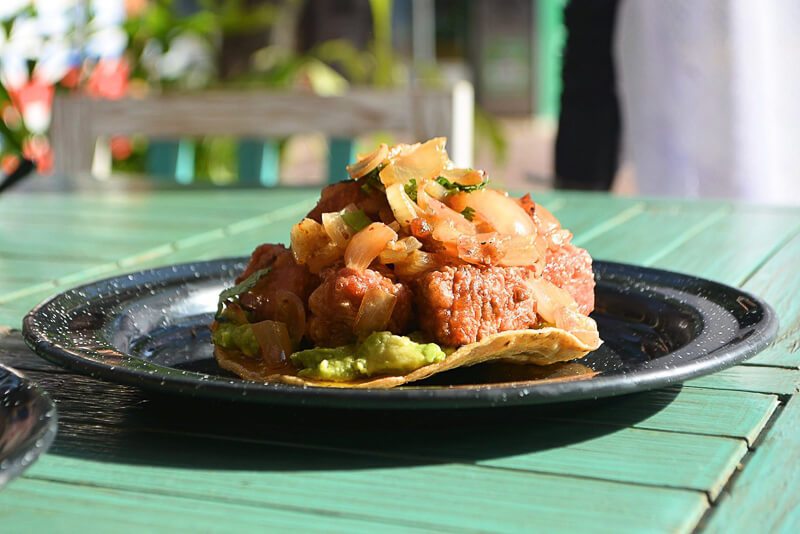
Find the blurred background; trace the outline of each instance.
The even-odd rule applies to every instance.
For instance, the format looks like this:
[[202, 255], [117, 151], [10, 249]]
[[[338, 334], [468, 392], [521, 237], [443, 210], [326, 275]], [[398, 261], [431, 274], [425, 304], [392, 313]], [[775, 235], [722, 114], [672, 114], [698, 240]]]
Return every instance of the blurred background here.
[[[507, 188], [532, 190], [552, 188], [611, 190], [618, 193], [694, 197], [724, 197], [779, 203], [800, 203], [800, 153], [794, 146], [800, 139], [800, 38], [794, 23], [800, 22], [800, 4], [780, 0], [765, 6], [738, 0], [635, 2], [626, 0], [23, 0], [1, 0], [0, 7], [0, 164], [5, 175], [24, 174], [21, 161], [33, 161], [34, 173], [19, 183], [19, 189], [54, 189], [95, 186], [99, 181], [160, 182], [197, 186], [296, 185], [322, 184], [335, 179], [333, 163], [347, 160], [379, 141], [409, 141], [410, 132], [368, 131], [347, 140], [333, 139], [309, 123], [308, 130], [270, 140], [211, 132], [164, 135], [113, 134], [113, 127], [85, 128], [93, 102], [127, 101], [132, 114], [162, 96], [225, 94], [235, 103], [238, 95], [283, 92], [336, 97], [359, 91], [462, 91], [451, 103], [450, 129], [468, 133], [471, 148], [463, 161], [488, 171], [492, 180]], [[78, 163], [76, 137], [93, 136], [85, 164]], [[200, 97], [189, 114], [206, 114]]]

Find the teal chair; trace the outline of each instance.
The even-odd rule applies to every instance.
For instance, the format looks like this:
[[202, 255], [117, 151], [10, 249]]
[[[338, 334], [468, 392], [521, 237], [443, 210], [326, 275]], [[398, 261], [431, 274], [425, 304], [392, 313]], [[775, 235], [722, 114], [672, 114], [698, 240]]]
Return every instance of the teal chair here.
[[272, 187], [280, 184], [280, 162], [277, 139], [310, 132], [321, 132], [329, 139], [328, 182], [334, 182], [346, 178], [345, 165], [353, 160], [353, 138], [374, 131], [393, 131], [408, 134], [417, 140], [447, 135], [450, 155], [459, 166], [472, 166], [474, 102], [472, 88], [467, 82], [460, 82], [446, 90], [391, 90], [355, 89], [343, 95], [327, 97], [299, 92], [279, 92], [231, 91], [162, 95], [140, 99], [101, 101], [73, 95], [58, 96], [55, 100], [51, 133], [56, 175], [86, 183], [86, 178], [93, 175], [102, 177], [110, 175], [110, 156], [104, 141], [114, 135], [144, 135], [151, 141], [147, 159], [148, 174], [156, 180], [188, 185], [194, 183], [194, 144], [192, 138], [207, 135], [231, 136], [238, 139], [238, 181], [233, 185], [241, 187]]

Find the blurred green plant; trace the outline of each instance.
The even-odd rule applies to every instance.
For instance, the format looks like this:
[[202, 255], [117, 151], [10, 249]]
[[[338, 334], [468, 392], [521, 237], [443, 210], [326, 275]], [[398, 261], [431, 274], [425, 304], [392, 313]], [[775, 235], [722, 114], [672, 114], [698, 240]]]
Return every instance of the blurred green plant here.
[[[235, 87], [250, 88], [302, 89], [325, 95], [342, 94], [352, 85], [385, 88], [407, 85], [410, 79], [408, 67], [395, 53], [392, 43], [392, 0], [369, 0], [372, 24], [372, 38], [365, 49], [360, 49], [345, 39], [334, 39], [316, 45], [304, 52], [297, 51], [294, 45], [300, 13], [308, 0], [277, 0], [270, 2], [255, 2], [247, 0], [198, 0], [196, 10], [182, 13], [178, 2], [171, 0], [150, 0], [128, 14], [122, 27], [127, 37], [125, 75], [125, 91], [132, 96], [144, 96], [150, 92]], [[235, 142], [230, 139], [204, 138], [197, 144], [196, 175], [226, 182], [234, 178], [236, 166]], [[0, 85], [0, 154], [9, 152], [22, 153], [22, 141], [31, 137], [22, 120], [15, 120], [15, 111], [7, 91]], [[476, 136], [490, 144], [497, 159], [505, 159], [506, 143], [499, 123], [486, 113], [476, 109]], [[144, 169], [146, 140], [136, 138], [129, 141], [113, 162], [114, 170], [137, 173]], [[243, 70], [224, 73], [225, 61], [223, 50], [225, 43], [254, 36], [264, 44], [247, 51]], [[437, 69], [427, 66], [415, 76], [417, 82], [435, 86], [444, 82]], [[72, 90], [80, 90], [89, 75], [78, 70]], [[1, 22], [3, 35], [8, 35], [14, 22], [13, 18]], [[24, 18], [35, 13], [32, 7], [17, 15]]]

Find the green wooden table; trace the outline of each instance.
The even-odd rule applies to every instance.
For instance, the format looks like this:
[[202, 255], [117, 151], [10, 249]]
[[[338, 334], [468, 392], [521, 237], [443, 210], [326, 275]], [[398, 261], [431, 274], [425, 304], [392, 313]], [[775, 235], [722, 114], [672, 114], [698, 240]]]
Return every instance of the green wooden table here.
[[73, 374], [44, 363], [23, 347], [18, 331], [23, 314], [41, 299], [70, 286], [123, 272], [165, 264], [249, 253], [258, 242], [287, 240], [289, 227], [314, 204], [317, 190], [272, 190], [267, 191], [84, 195], [8, 195], [0, 198], [0, 324], [6, 325], [0, 345], [0, 361], [18, 367], [51, 392], [60, 410], [59, 434], [50, 452], [0, 494], [1, 531], [233, 531], [286, 528], [301, 531], [622, 531], [797, 532], [800, 527], [800, 399], [796, 395], [800, 381], [800, 276], [800, 209], [755, 207], [716, 202], [647, 201], [590, 194], [545, 194], [537, 196], [595, 257], [687, 272], [745, 288], [772, 303], [781, 319], [781, 330], [776, 344], [745, 364], [673, 388], [576, 406], [417, 415], [313, 411], [190, 400], [158, 395]]

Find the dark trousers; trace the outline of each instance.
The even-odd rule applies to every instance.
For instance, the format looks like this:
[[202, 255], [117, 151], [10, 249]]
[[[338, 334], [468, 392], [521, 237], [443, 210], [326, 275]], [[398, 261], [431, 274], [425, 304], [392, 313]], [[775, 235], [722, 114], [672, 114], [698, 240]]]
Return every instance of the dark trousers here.
[[609, 190], [618, 167], [621, 125], [612, 49], [616, 14], [619, 0], [571, 0], [565, 9], [564, 17], [567, 34], [563, 60], [561, 106], [555, 152], [555, 187], [562, 189]]

